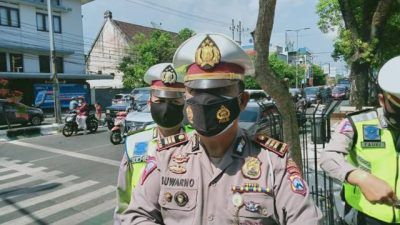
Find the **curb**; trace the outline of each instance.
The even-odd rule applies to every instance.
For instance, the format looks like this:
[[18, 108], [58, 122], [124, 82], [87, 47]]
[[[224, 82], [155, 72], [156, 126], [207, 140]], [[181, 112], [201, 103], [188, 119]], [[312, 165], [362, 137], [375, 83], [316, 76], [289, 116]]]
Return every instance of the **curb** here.
[[61, 131], [63, 125], [61, 124], [53, 124], [49, 125], [46, 125], [30, 127], [17, 128], [6, 130], [0, 130], [0, 141], [7, 141], [13, 139], [18, 139], [19, 136], [29, 137], [34, 136], [41, 136], [55, 134]]

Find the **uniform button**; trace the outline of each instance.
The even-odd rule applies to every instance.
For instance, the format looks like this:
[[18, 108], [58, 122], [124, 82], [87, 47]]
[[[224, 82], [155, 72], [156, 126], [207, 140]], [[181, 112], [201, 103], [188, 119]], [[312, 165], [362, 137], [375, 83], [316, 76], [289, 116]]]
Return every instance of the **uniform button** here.
[[214, 216], [210, 215], [208, 217], [209, 222], [210, 220], [211, 222], [214, 218]]

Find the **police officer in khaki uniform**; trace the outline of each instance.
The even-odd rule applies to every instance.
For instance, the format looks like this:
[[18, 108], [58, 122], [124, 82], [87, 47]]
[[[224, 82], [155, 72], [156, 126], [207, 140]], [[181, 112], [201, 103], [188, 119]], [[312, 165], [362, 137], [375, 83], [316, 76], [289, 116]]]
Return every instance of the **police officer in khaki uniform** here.
[[348, 224], [361, 225], [394, 224], [400, 224], [400, 205], [398, 200], [400, 184], [399, 178], [400, 124], [400, 57], [395, 57], [384, 64], [378, 75], [378, 83], [383, 91], [378, 97], [381, 108], [374, 110], [366, 110], [350, 114], [341, 122], [321, 158], [321, 166], [328, 174], [344, 183], [343, 196], [346, 203], [345, 212], [345, 220]]
[[150, 158], [141, 179], [143, 182], [134, 189], [132, 201], [128, 208], [123, 224], [194, 224], [198, 225], [211, 224], [264, 224], [317, 225], [321, 218], [321, 213], [309, 197], [308, 188], [302, 177], [296, 164], [290, 158], [288, 152], [289, 146], [262, 134], [252, 137], [238, 127], [238, 115], [246, 106], [250, 96], [244, 90], [244, 74], [251, 74], [253, 69], [252, 61], [232, 39], [220, 34], [199, 34], [189, 39], [179, 47], [174, 57], [174, 68], [185, 71], [186, 103], [184, 111], [190, 123], [196, 131], [187, 144], [156, 153], [155, 157]]
[[154, 119], [156, 127], [150, 128], [144, 131], [126, 137], [125, 144], [125, 153], [121, 162], [118, 178], [117, 189], [117, 205], [114, 216], [115, 220], [114, 224], [120, 224], [120, 215], [124, 213], [131, 199], [131, 194], [132, 190], [138, 183], [144, 167], [147, 158], [154, 155], [157, 150], [163, 150], [188, 142], [187, 133], [193, 130], [188, 126], [182, 126], [184, 99], [184, 94], [183, 75], [175, 72], [172, 63], [160, 63], [149, 68], [146, 72], [144, 78], [145, 82], [151, 85], [151, 90], [150, 109], [153, 120]]

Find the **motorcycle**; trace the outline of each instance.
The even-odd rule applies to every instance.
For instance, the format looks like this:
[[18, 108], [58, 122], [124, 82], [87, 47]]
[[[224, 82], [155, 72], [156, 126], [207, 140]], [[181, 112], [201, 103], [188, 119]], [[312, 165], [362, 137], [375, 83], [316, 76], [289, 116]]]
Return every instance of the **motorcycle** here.
[[127, 115], [127, 112], [119, 112], [118, 111], [117, 116], [114, 120], [114, 125], [112, 129], [111, 128], [110, 141], [115, 145], [120, 144], [127, 133], [127, 128], [125, 125], [125, 119]]
[[[84, 129], [78, 129], [78, 124], [76, 121], [77, 116], [77, 112], [75, 110], [71, 110], [67, 115], [65, 119], [65, 124], [62, 130], [63, 135], [66, 137], [70, 137], [73, 133], [77, 134], [78, 132], [79, 131]], [[90, 133], [94, 133], [97, 131], [98, 127], [98, 121], [94, 113], [90, 112], [86, 120], [86, 123], [87, 129]]]

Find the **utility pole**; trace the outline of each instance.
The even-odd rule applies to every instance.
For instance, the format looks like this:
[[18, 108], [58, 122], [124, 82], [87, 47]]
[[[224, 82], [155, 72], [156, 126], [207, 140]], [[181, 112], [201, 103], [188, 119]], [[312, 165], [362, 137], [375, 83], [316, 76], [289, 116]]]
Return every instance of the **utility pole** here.
[[241, 41], [242, 37], [241, 39], [242, 35], [242, 31], [244, 31], [243, 27], [242, 29], [241, 21], [239, 21], [239, 26], [238, 24], [237, 30], [239, 33], [239, 43], [238, 41], [239, 45], [241, 45]]
[[297, 29], [293, 30], [286, 30], [286, 32], [291, 31], [296, 32], [296, 51], [295, 58], [296, 74], [295, 78], [296, 80], [296, 88], [298, 88], [298, 33], [303, 30], [307, 30], [311, 28], [306, 27], [306, 28]]
[[232, 24], [229, 28], [232, 32], [232, 40], [236, 40], [234, 39], [235, 33], [235, 28], [234, 19], [232, 19]]
[[49, 33], [50, 45], [51, 70], [52, 76], [51, 74], [51, 79], [53, 82], [53, 90], [54, 106], [55, 122], [59, 124], [61, 124], [61, 111], [59, 97], [59, 83], [57, 74], [56, 63], [55, 45], [54, 42], [53, 21], [51, 2], [51, 0], [47, 0], [48, 18]]

